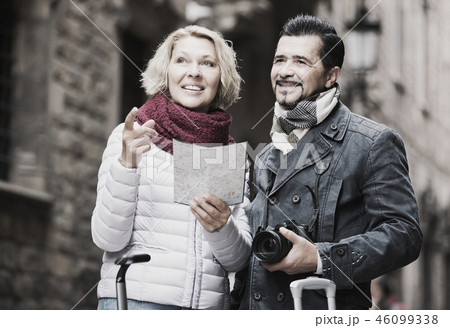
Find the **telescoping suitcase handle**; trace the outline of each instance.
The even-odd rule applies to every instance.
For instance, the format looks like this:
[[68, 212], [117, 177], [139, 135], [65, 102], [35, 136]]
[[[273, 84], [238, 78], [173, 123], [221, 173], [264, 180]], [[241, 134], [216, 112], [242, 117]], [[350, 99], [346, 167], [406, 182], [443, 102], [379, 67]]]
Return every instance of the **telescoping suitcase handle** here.
[[151, 258], [149, 254], [138, 254], [131, 256], [127, 257], [126, 255], [118, 258], [115, 260], [115, 264], [121, 266], [117, 274], [116, 279], [117, 306], [119, 310], [128, 310], [127, 302], [127, 298], [125, 276], [127, 271], [130, 265], [136, 263], [148, 262]]
[[334, 282], [330, 280], [322, 278], [314, 277], [307, 277], [309, 278], [298, 280], [291, 282], [290, 287], [291, 291], [294, 301], [294, 306], [295, 310], [302, 310], [302, 293], [304, 289], [313, 290], [320, 289], [324, 289], [326, 293], [328, 305], [329, 310], [336, 310], [335, 298], [336, 290], [336, 286]]

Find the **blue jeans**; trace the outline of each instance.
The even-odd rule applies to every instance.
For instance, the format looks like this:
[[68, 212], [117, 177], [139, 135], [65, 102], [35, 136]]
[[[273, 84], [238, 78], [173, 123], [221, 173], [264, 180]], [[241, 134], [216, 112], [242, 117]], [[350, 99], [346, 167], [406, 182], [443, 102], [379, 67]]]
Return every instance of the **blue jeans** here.
[[[128, 310], [187, 310], [191, 308], [180, 307], [178, 306], [159, 304], [150, 302], [140, 301], [129, 299], [127, 301], [128, 306]], [[117, 310], [117, 302], [116, 298], [100, 298], [98, 302], [98, 310]]]

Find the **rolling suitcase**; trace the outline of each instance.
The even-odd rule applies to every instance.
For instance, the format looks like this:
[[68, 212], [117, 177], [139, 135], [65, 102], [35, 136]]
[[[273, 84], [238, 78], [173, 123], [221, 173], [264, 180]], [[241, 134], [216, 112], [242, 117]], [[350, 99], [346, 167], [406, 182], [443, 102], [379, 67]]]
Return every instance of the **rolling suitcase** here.
[[120, 265], [120, 268], [117, 274], [116, 279], [116, 286], [117, 306], [118, 310], [128, 310], [127, 300], [126, 285], [125, 276], [128, 269], [131, 264], [137, 263], [141, 263], [150, 261], [151, 257], [147, 254], [138, 254], [131, 256], [123, 256], [116, 259], [115, 262], [116, 265]]
[[311, 290], [324, 289], [326, 293], [328, 305], [328, 310], [335, 310], [336, 308], [335, 298], [336, 290], [336, 286], [334, 282], [330, 280], [322, 278], [314, 277], [307, 277], [309, 278], [297, 280], [290, 283], [290, 287], [291, 291], [294, 301], [294, 306], [295, 310], [302, 310], [302, 293], [304, 289]]

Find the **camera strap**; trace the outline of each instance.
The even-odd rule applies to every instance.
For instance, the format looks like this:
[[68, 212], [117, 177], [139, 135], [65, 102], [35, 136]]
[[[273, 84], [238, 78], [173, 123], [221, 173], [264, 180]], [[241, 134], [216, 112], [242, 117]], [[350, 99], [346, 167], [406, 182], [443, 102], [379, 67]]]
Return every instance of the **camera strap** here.
[[314, 186], [314, 192], [310, 187], [305, 185], [311, 193], [313, 202], [313, 212], [311, 220], [308, 226], [308, 232], [312, 234], [314, 230], [317, 223], [319, 212], [319, 203], [318, 199], [319, 189], [319, 184], [320, 178], [324, 172], [328, 169], [333, 155], [330, 155], [316, 163], [314, 170], [316, 176]]
[[268, 211], [269, 195], [272, 189], [274, 181], [274, 174], [272, 171], [268, 170], [269, 174], [268, 181], [268, 185], [265, 191], [265, 199], [264, 206], [263, 215], [260, 226], [259, 225], [258, 231], [263, 230], [261, 229], [266, 229], [268, 225]]
[[[314, 168], [315, 176], [314, 191], [309, 185], [303, 185], [307, 188], [311, 195], [313, 203], [313, 211], [311, 219], [307, 226], [307, 230], [310, 234], [313, 232], [317, 223], [319, 212], [319, 202], [318, 198], [319, 186], [320, 178], [325, 171], [329, 168], [332, 157], [331, 153], [330, 156], [326, 156], [325, 158], [318, 161]], [[263, 216], [258, 231], [262, 230], [267, 228], [268, 224], [268, 211], [269, 195], [272, 189], [274, 181], [274, 175], [275, 175], [272, 171], [268, 170], [269, 174], [268, 181], [268, 185], [265, 191], [265, 199], [263, 212]]]

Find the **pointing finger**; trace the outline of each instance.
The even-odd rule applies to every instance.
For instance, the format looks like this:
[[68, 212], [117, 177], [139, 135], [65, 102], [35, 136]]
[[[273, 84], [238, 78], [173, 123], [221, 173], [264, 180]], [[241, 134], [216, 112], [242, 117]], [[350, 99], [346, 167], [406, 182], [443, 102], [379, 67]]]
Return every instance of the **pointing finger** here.
[[126, 116], [124, 129], [129, 130], [133, 130], [133, 127], [134, 123], [138, 110], [138, 108], [137, 107], [133, 107], [133, 109], [129, 112], [127, 116]]

